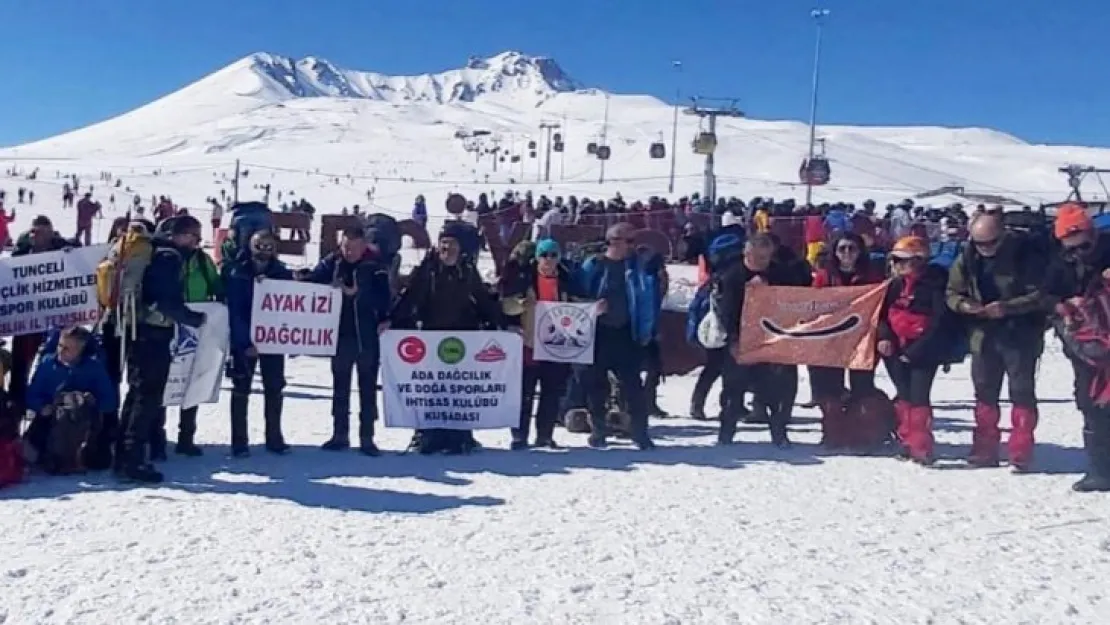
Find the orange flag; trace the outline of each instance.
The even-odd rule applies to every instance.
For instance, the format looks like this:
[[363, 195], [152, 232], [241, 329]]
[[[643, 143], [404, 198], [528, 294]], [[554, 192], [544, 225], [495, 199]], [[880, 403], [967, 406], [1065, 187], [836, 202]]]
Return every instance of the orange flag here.
[[888, 283], [853, 287], [810, 288], [757, 285], [746, 287], [738, 344], [733, 354], [738, 362], [744, 364], [768, 363], [821, 366], [867, 370], [874, 369], [876, 362], [875, 348], [878, 322]]

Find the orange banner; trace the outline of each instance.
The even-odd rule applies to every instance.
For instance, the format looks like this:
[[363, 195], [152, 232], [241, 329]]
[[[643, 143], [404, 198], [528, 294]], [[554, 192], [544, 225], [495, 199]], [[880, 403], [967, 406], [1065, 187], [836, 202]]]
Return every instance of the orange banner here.
[[878, 322], [888, 284], [854, 287], [810, 288], [749, 285], [745, 292], [739, 342], [733, 354], [741, 364], [769, 363], [820, 366], [867, 370], [874, 369], [876, 362], [875, 348]]

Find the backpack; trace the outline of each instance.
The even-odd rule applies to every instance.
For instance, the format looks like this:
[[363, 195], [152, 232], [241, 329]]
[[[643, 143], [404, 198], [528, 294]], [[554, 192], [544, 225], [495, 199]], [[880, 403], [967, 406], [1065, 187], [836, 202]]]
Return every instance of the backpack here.
[[376, 213], [365, 217], [365, 228], [368, 240], [378, 247], [380, 255], [385, 259], [385, 264], [390, 264], [394, 256], [398, 254], [402, 246], [402, 234], [398, 224], [394, 218], [384, 214]]
[[[970, 336], [963, 322], [963, 318], [946, 308], [941, 322], [945, 327], [944, 334], [950, 338], [947, 348], [940, 356], [940, 365], [947, 367], [961, 363], [970, 355]], [[958, 241], [945, 241], [931, 244], [930, 250], [931, 256], [929, 261], [928, 270], [941, 280], [946, 282], [950, 269], [960, 255], [963, 245]]]
[[89, 400], [88, 394], [71, 391], [60, 392], [54, 403], [54, 412], [41, 463], [47, 472], [54, 475], [64, 475], [84, 472], [86, 448], [91, 448], [99, 426], [97, 409]]
[[153, 257], [154, 247], [152, 235], [143, 224], [132, 223], [128, 230], [113, 243], [108, 255], [98, 266], [96, 272], [96, 282], [98, 302], [102, 310], [101, 324], [111, 319], [115, 321], [118, 336], [124, 336], [124, 331], [129, 328], [134, 339], [138, 321], [138, 313], [142, 300], [141, 296], [143, 276]]
[[701, 347], [698, 337], [698, 329], [701, 322], [709, 311], [710, 307], [709, 297], [710, 289], [710, 282], [699, 286], [687, 308], [686, 331], [686, 339], [689, 344]]
[[228, 233], [221, 247], [221, 262], [229, 262], [236, 258], [242, 250], [248, 249], [250, 238], [256, 233], [262, 231], [274, 232], [273, 214], [266, 204], [259, 202], [248, 202], [237, 204], [230, 208], [231, 218], [228, 229]]
[[1072, 308], [1071, 313], [1067, 318], [1055, 317], [1053, 323], [1057, 334], [1064, 343], [1065, 350], [1069, 355], [1081, 360], [1090, 366], [1099, 369], [1110, 367], [1110, 290], [1105, 286], [1100, 286], [1083, 298], [1077, 307]]

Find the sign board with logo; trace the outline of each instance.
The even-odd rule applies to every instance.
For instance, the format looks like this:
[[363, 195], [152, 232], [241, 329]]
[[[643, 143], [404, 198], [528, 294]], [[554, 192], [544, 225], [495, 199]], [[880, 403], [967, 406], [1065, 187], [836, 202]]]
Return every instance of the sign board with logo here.
[[89, 326], [97, 323], [100, 313], [97, 297], [96, 280], [96, 268], [109, 252], [109, 245], [93, 246], [0, 259], [0, 336], [14, 336], [44, 332], [54, 327], [64, 327], [74, 325]]
[[593, 365], [597, 309], [596, 303], [542, 302], [537, 302], [532, 340], [534, 361], [543, 361], [580, 364]]
[[[335, 356], [342, 301], [341, 291], [333, 286], [282, 280], [264, 280], [254, 287], [251, 317], [251, 341], [260, 354]], [[370, 332], [378, 332], [376, 327], [363, 330]]]
[[382, 382], [385, 426], [415, 429], [436, 428], [466, 430], [518, 427], [520, 414], [523, 355], [522, 337], [514, 333], [490, 331], [417, 331], [389, 330], [381, 335]]
[[229, 318], [226, 306], [219, 302], [189, 303], [188, 308], [206, 314], [206, 323], [199, 328], [177, 325], [175, 340], [171, 347], [171, 365], [163, 397], [163, 406], [189, 408], [204, 403], [214, 403], [218, 401], [228, 349]]

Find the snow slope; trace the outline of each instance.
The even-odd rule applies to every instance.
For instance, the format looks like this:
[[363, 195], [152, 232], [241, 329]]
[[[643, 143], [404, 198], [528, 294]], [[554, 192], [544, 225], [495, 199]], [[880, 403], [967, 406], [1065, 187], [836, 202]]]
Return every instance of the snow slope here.
[[[326, 211], [356, 204], [366, 206], [372, 188], [374, 208], [407, 214], [414, 196], [423, 193], [435, 211], [449, 192], [501, 192], [509, 188], [563, 196], [609, 197], [618, 192], [629, 198], [667, 194], [670, 159], [650, 159], [649, 145], [660, 140], [670, 150], [672, 108], [655, 98], [584, 89], [552, 60], [508, 52], [486, 59], [470, 59], [464, 68], [420, 76], [394, 77], [342, 69], [320, 58], [295, 60], [264, 53], [250, 55], [170, 95], [131, 112], [81, 130], [0, 151], [0, 164], [27, 172], [41, 167], [43, 184], [51, 184], [54, 172], [79, 173], [87, 180], [101, 170], [110, 170], [143, 197], [167, 193], [186, 206], [202, 206], [205, 198], [228, 188], [237, 158], [251, 174], [244, 182], [244, 196], [258, 196], [252, 186], [269, 182], [276, 189], [307, 197]], [[1110, 167], [1110, 151], [1104, 149], [1032, 145], [1000, 132], [984, 129], [847, 127], [821, 126], [833, 168], [833, 183], [816, 191], [816, 199], [889, 202], [947, 185], [964, 186], [968, 192], [1000, 194], [1025, 203], [1060, 200], [1067, 187], [1057, 168], [1071, 162]], [[801, 196], [796, 174], [809, 137], [802, 122], [728, 119], [720, 121], [717, 168], [719, 195]], [[701, 191], [703, 162], [689, 147], [700, 126], [696, 116], [681, 115], [678, 136], [675, 197]], [[539, 127], [542, 122], [559, 123], [567, 151], [552, 155], [549, 182], [543, 182], [545, 143]], [[614, 154], [601, 171], [601, 162], [585, 153], [588, 142], [600, 142], [603, 133]], [[521, 156], [520, 163], [496, 163], [485, 151], [497, 147], [503, 156]], [[1105, 191], [1092, 181], [1087, 195], [1102, 197]], [[930, 201], [947, 203], [958, 198], [943, 196]], [[0, 182], [11, 191], [19, 181]], [[527, 145], [538, 142], [535, 159]], [[484, 130], [487, 136], [460, 138]], [[58, 197], [55, 189], [40, 197]]]
[[[211, 446], [201, 460], [173, 460], [165, 466], [169, 482], [160, 488], [122, 488], [106, 477], [40, 479], [0, 494], [0, 622], [13, 624], [206, 623], [700, 624], [1102, 624], [1110, 612], [1110, 521], [1104, 496], [1077, 496], [1067, 489], [1084, 462], [1079, 443], [1080, 421], [1070, 400], [1070, 369], [1053, 345], [1041, 369], [1042, 418], [1037, 473], [1014, 477], [1006, 469], [970, 470], [951, 460], [931, 470], [885, 458], [824, 456], [815, 445], [819, 437], [815, 411], [798, 409], [792, 451], [776, 452], [762, 428], [743, 427], [736, 448], [713, 448], [714, 425], [678, 419], [653, 423], [661, 448], [648, 454], [622, 449], [590, 451], [581, 436], [556, 432], [567, 451], [508, 452], [505, 432], [479, 435], [487, 450], [470, 457], [332, 455], [315, 449], [328, 435], [329, 376], [326, 361], [303, 358], [290, 360], [285, 423], [294, 455], [233, 461], [224, 458], [229, 432], [226, 403], [201, 409], [200, 438]], [[969, 371], [958, 366], [935, 389], [939, 452], [950, 460], [968, 454], [971, 424]], [[662, 404], [672, 412], [685, 412], [693, 380], [687, 377], [667, 380]], [[403, 449], [410, 432], [387, 430], [379, 438], [390, 452]], [[253, 438], [261, 440], [261, 394], [252, 397]]]

